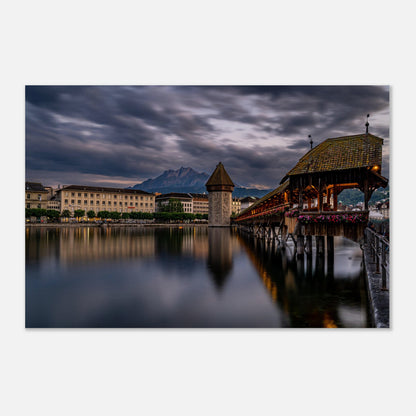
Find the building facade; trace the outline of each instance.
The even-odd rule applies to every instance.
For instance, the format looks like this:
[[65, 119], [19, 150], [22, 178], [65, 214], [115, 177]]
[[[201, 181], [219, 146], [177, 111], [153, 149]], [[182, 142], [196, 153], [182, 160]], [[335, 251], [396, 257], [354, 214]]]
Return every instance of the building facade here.
[[32, 208], [47, 209], [48, 196], [48, 192], [41, 183], [33, 182], [25, 182], [25, 208], [34, 209]]
[[193, 201], [193, 213], [196, 214], [207, 214], [208, 216], [209, 210], [209, 204], [208, 195], [206, 194], [190, 193], [192, 197]]
[[249, 207], [256, 202], [259, 198], [251, 196], [247, 196], [243, 198], [242, 197], [240, 204], [240, 209], [243, 210]]
[[124, 213], [137, 212], [155, 212], [155, 198], [154, 194], [135, 189], [112, 188], [104, 187], [97, 187], [78, 185], [69, 185], [57, 190], [57, 198], [60, 202], [60, 206], [61, 214], [64, 210], [68, 210], [72, 213], [76, 210], [80, 209], [86, 212], [91, 211], [97, 212], [104, 211]]
[[238, 198], [232, 198], [232, 215], [238, 215], [240, 213], [241, 209], [241, 200]]
[[186, 213], [193, 213], [193, 199], [191, 195], [187, 193], [170, 193], [166, 194], [162, 194], [158, 195], [155, 199], [156, 203], [156, 211], [164, 211], [163, 207], [169, 204], [169, 200], [178, 200], [182, 204], [183, 212]]

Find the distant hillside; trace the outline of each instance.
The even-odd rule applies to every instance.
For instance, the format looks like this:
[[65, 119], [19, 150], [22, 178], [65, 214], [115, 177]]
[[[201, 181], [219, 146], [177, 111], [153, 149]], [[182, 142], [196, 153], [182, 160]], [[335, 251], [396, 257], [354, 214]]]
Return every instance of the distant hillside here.
[[[140, 189], [149, 192], [153, 192], [168, 193], [172, 192], [189, 193], [207, 193], [205, 184], [210, 176], [206, 173], [200, 173], [189, 167], [186, 168], [182, 167], [177, 170], [167, 170], [157, 177], [153, 179], [148, 179], [141, 183], [135, 185], [130, 189]], [[247, 188], [236, 184], [233, 194], [233, 196], [241, 198], [247, 196], [251, 196], [262, 197], [273, 189], [262, 190], [255, 188]]]
[[[359, 202], [364, 202], [364, 197], [362, 192], [358, 189], [347, 189], [343, 191], [338, 195], [338, 201], [345, 205], [355, 205]], [[380, 188], [374, 191], [370, 200], [369, 201], [370, 204], [374, 204], [377, 202], [389, 199], [389, 185], [385, 188]]]

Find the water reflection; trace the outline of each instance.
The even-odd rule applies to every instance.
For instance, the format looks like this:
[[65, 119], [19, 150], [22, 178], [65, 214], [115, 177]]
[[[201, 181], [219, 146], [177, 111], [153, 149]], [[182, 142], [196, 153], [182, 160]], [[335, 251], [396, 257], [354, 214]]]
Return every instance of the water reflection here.
[[209, 248], [208, 253], [207, 266], [212, 276], [214, 282], [217, 289], [221, 290], [233, 267], [233, 259], [231, 237], [230, 229], [218, 228], [210, 228], [208, 232], [208, 246]]
[[314, 253], [296, 258], [291, 247], [287, 249], [255, 239], [248, 239], [234, 231], [228, 229], [200, 227], [126, 228], [33, 228], [26, 228], [26, 326], [31, 327], [324, 327], [358, 327], [367, 325], [365, 296], [360, 285], [360, 252], [352, 242], [336, 241], [335, 258], [329, 262]]
[[[360, 254], [357, 244], [338, 238], [335, 243], [339, 250], [339, 259], [344, 268], [344, 273], [340, 273], [335, 280], [334, 269], [335, 258], [333, 253], [328, 255], [319, 255], [314, 247], [313, 252], [302, 256], [295, 256], [290, 249], [258, 239], [238, 235], [239, 240], [244, 247], [250, 259], [255, 266], [269, 294], [278, 307], [282, 308], [291, 319], [291, 326], [296, 327], [340, 327], [351, 326], [351, 321], [347, 326], [340, 315], [340, 310], [347, 309], [356, 313], [356, 326], [368, 326], [368, 321], [365, 300], [365, 293], [363, 285], [363, 273]], [[349, 248], [350, 252], [355, 256], [354, 262], [347, 265], [344, 260], [345, 248]], [[325, 269], [325, 259], [328, 265]]]

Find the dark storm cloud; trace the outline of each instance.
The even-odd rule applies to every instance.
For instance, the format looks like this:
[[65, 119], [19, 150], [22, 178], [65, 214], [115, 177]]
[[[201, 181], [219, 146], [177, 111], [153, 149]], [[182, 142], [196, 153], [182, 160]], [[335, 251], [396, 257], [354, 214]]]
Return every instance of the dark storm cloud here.
[[99, 175], [104, 182], [119, 178], [124, 183], [134, 184], [149, 177], [155, 177], [164, 170], [187, 166], [209, 173], [221, 159], [236, 183], [275, 186], [285, 174], [309, 148], [308, 134], [312, 134], [315, 145], [327, 137], [364, 132], [365, 114], [378, 115], [379, 123], [370, 124], [370, 131], [384, 138], [388, 150], [388, 89], [384, 87], [328, 87], [289, 86], [277, 87], [256, 86], [206, 87], [168, 87], [56, 86], [31, 86], [26, 88], [26, 156], [27, 176], [50, 184], [63, 183], [73, 172], [73, 179]]

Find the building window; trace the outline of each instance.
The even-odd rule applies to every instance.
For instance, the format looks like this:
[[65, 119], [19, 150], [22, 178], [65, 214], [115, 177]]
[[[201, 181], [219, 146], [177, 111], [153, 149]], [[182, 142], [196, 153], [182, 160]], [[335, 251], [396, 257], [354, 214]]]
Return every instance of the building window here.
[[102, 201], [102, 205], [105, 205], [106, 203], [106, 201]]
[[142, 197], [141, 195], [140, 200], [143, 200], [143, 196]]
[[150, 207], [153, 207], [153, 203], [150, 203]]
[[[143, 207], [143, 203], [141, 201], [140, 206]], [[166, 205], [165, 203], [164, 205]]]
[[68, 204], [68, 199], [65, 199], [64, 202], [66, 204]]
[[138, 200], [138, 196], [135, 196], [135, 199]]
[[96, 198], [99, 198], [100, 196], [100, 194], [96, 194]]
[[93, 205], [94, 201], [92, 200], [90, 200], [90, 205]]
[[75, 200], [71, 200], [71, 204], [74, 204], [75, 202]]
[[135, 204], [136, 208], [138, 205], [137, 201]]
[[145, 203], [145, 207], [148, 207], [148, 203]]
[[127, 202], [125, 202], [125, 206], [127, 206]]
[[27, 194], [27, 199], [30, 199], [31, 197], [31, 195], [29, 194]]
[[130, 196], [130, 200], [134, 199], [133, 198], [133, 196]]
[[27, 208], [30, 208], [30, 203], [28, 203], [27, 206]]
[[96, 201], [96, 205], [99, 205], [99, 201]]
[[75, 193], [73, 192], [72, 191], [71, 196], [75, 196]]
[[108, 204], [109, 205], [111, 206], [111, 201], [109, 201]]
[[41, 194], [38, 194], [38, 200], [41, 200]]
[[117, 195], [114, 195], [114, 199], [117, 199]]
[[90, 197], [93, 198], [94, 196], [93, 192], [92, 194], [91, 192]]
[[122, 206], [122, 202], [120, 202], [119, 205]]
[[125, 199], [128, 199], [128, 196], [126, 194]]
[[78, 193], [78, 197], [81, 197], [81, 193]]
[[84, 200], [84, 205], [87, 205], [87, 200]]

